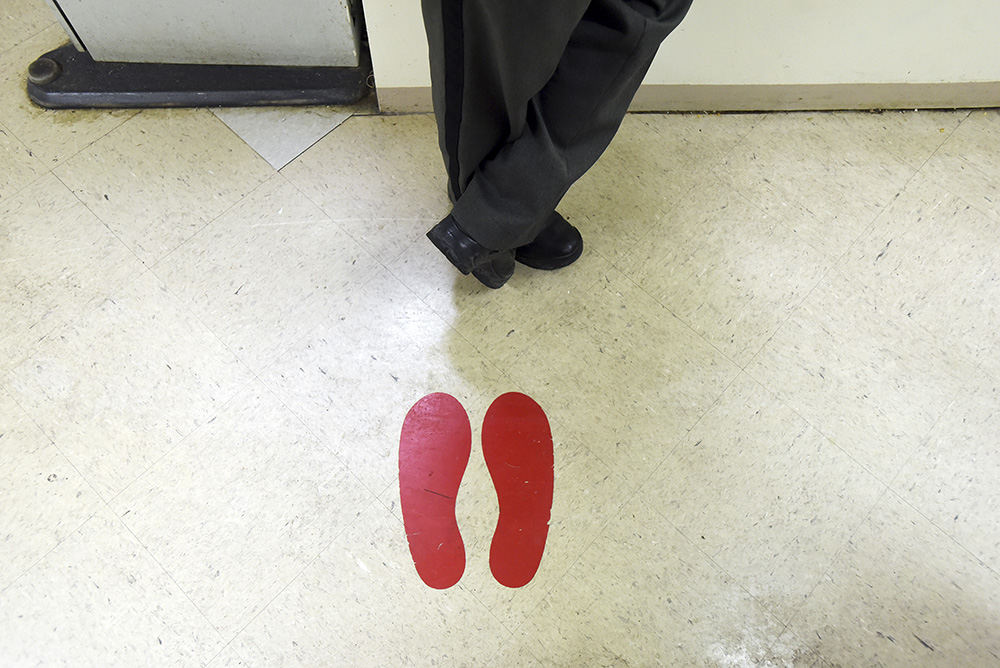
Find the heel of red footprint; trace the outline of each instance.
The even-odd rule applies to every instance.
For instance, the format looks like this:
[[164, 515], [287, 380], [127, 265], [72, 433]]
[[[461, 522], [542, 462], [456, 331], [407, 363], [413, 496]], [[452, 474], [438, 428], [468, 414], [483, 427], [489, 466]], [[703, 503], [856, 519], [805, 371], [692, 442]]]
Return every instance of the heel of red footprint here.
[[551, 430], [544, 412], [531, 398], [519, 393], [508, 393], [497, 398], [487, 411], [482, 430], [483, 452], [499, 500], [499, 518], [490, 549], [490, 568], [496, 580], [507, 587], [522, 587], [532, 580], [540, 564], [547, 536], [553, 496], [554, 460]]
[[471, 427], [465, 410], [455, 398], [447, 394], [435, 393], [424, 397], [411, 408], [404, 421], [400, 438], [399, 459], [399, 474], [401, 509], [409, 547], [418, 575], [429, 586], [436, 589], [445, 589], [457, 583], [464, 572], [466, 557], [455, 514], [457, 493], [471, 453]]

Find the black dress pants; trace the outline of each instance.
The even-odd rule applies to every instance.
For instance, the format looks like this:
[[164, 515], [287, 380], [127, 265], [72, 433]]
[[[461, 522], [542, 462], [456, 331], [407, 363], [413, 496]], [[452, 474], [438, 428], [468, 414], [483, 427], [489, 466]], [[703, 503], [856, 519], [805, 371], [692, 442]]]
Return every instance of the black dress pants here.
[[693, 0], [421, 0], [429, 46], [433, 94], [441, 147], [449, 177], [448, 190], [455, 205], [452, 214], [459, 227], [483, 246], [496, 250], [515, 248], [532, 242], [570, 186], [590, 168], [611, 142], [662, 41], [681, 22]]

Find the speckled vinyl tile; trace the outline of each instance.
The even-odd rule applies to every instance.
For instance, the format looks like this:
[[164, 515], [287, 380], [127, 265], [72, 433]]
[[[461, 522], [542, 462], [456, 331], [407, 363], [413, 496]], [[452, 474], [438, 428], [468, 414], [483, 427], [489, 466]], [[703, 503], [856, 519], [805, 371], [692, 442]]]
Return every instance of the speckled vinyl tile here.
[[172, 292], [191, 305], [198, 316], [238, 357], [257, 372], [268, 366], [289, 346], [334, 316], [342, 299], [372, 276], [379, 265], [368, 253], [280, 175], [276, 174], [232, 209], [221, 216], [153, 268]]
[[511, 363], [508, 374], [522, 390], [545, 407], [551, 419], [561, 424], [566, 433], [592, 452], [634, 488], [645, 479], [712, 405], [739, 372], [739, 368], [621, 274], [612, 271], [578, 299], [580, 306], [539, 336], [537, 342]]
[[5, 165], [4, 171], [0, 171], [0, 199], [7, 199], [29, 184], [47, 172], [45, 165], [22, 143], [0, 124], [0, 163]]
[[620, 518], [612, 522], [573, 566], [556, 591], [551, 593], [514, 635], [522, 643], [545, 665], [748, 665], [760, 661], [784, 627], [767, 613], [740, 587], [637, 495], [622, 510]]
[[373, 492], [380, 492], [397, 480], [397, 454], [400, 427], [409, 408], [420, 398], [433, 392], [450, 393], [464, 403], [483, 394], [497, 396], [506, 384], [502, 372], [484, 360], [475, 349], [385, 270], [364, 285], [350, 291], [336, 310], [330, 312], [328, 321], [290, 348], [285, 355], [261, 373], [261, 379], [321, 438]]
[[0, 596], [0, 654], [8, 665], [77, 665], [85, 663], [108, 665], [203, 665], [219, 653], [224, 644], [220, 635], [122, 524], [107, 510], [103, 508]]
[[664, 114], [655, 113], [637, 115], [637, 119], [654, 129], [658, 135], [653, 145], [665, 153], [681, 152], [687, 155], [700, 167], [712, 168], [730, 152], [767, 116], [762, 114], [744, 113], [713, 114], [695, 113], [676, 113]]
[[591, 289], [610, 269], [609, 263], [595, 251], [586, 248], [583, 257], [569, 267], [549, 272], [534, 269], [518, 264], [513, 277], [500, 291], [483, 287], [474, 277], [461, 275], [427, 239], [422, 239], [389, 266], [390, 270], [422, 300], [471, 343], [488, 359], [502, 368], [507, 368], [514, 358], [525, 349], [534, 345], [543, 331], [560, 326], [578, 308]]
[[38, 33], [55, 22], [56, 18], [55, 12], [42, 0], [5, 0], [4, 4], [0, 11], [0, 53], [16, 46], [25, 40]]
[[638, 116], [628, 116], [623, 123], [622, 129], [598, 163], [574, 185], [557, 208], [569, 220], [580, 229], [588, 246], [615, 264], [624, 260], [650, 227], [668, 215], [672, 208], [703, 180], [706, 172], [683, 150], [680, 137], [665, 137]]
[[980, 210], [1000, 220], [1000, 158], [997, 154], [996, 147], [1000, 138], [1000, 110], [977, 110], [970, 113], [958, 128], [937, 151], [922, 170], [927, 176], [936, 181]]
[[[883, 131], [877, 116], [858, 114], [799, 114], [769, 115], [727, 156], [718, 171], [732, 186], [778, 220], [786, 220], [809, 242], [832, 259], [842, 254], [853, 241], [862, 234], [919, 168], [906, 160], [911, 155], [929, 156], [936, 145], [931, 142], [896, 149], [870, 137]], [[920, 130], [935, 141], [943, 141], [938, 129], [933, 124]], [[905, 140], [907, 136], [908, 124], [897, 131], [895, 136]]]
[[997, 482], [1000, 478], [1000, 456], [996, 446], [1000, 425], [1000, 383], [993, 377], [980, 373], [972, 376], [934, 428], [926, 442], [907, 463], [893, 484], [895, 490], [925, 516], [992, 568], [995, 572], [1000, 573], [1000, 533], [997, 529], [997, 519], [1000, 515], [1000, 494], [997, 490]]
[[270, 166], [207, 110], [145, 110], [56, 169], [55, 173], [107, 226], [149, 266], [156, 262], [236, 203], [275, 172]]
[[129, 250], [50, 173], [13, 196], [0, 201], [0, 298], [0, 310], [3, 314], [3, 324], [0, 330], [0, 374], [23, 361], [47, 334], [82, 313], [92, 301], [107, 295], [125, 281], [138, 275], [144, 268]]
[[221, 652], [208, 664], [209, 668], [248, 668], [248, 664], [244, 662], [235, 649], [229, 645]]
[[226, 639], [230, 639], [258, 613], [348, 525], [374, 498], [344, 467], [329, 447], [323, 444], [263, 386], [256, 383], [231, 401], [219, 416], [189, 436], [111, 503], [115, 512]]
[[821, 278], [828, 265], [826, 258], [806, 242], [798, 232], [759, 209], [737, 193], [728, 192], [724, 183], [713, 176], [705, 179], [702, 189], [695, 189], [665, 220], [654, 225], [625, 266], [626, 272], [647, 292], [740, 366], [745, 366]]
[[946, 346], [902, 315], [884, 310], [866, 300], [852, 281], [835, 270], [809, 296], [765, 346], [747, 369], [749, 374], [777, 394], [779, 398], [881, 480], [888, 483], [917, 448], [960, 389], [962, 374], [973, 369]]
[[7, 51], [0, 52], [0, 117], [4, 126], [48, 169], [52, 169], [111, 131], [136, 114], [135, 110], [45, 110], [35, 105], [28, 96], [26, 90], [27, 69], [33, 61], [42, 55], [67, 43], [68, 39], [61, 26], [53, 24]]
[[909, 320], [946, 342], [969, 361], [1000, 375], [1000, 334], [996, 326], [1000, 316], [1000, 255], [996, 240], [1000, 234], [1000, 218], [993, 218], [919, 174], [873, 227], [851, 250], [842, 262], [843, 270], [862, 286], [866, 295], [883, 308], [904, 315]]
[[446, 190], [446, 175], [437, 141], [436, 126], [432, 115], [413, 115], [409, 116], [357, 117], [350, 119], [282, 170], [283, 174], [340, 225], [380, 260], [387, 262], [397, 257], [414, 241], [422, 236], [451, 210]]
[[252, 380], [252, 375], [214, 336], [195, 321], [152, 275], [147, 272], [132, 284], [112, 294], [73, 323], [58, 329], [36, 348], [29, 359], [10, 372], [5, 383], [12, 396], [105, 499], [114, 496], [197, 427], [215, 417], [221, 406]]
[[17, 579], [21, 574], [80, 526], [99, 507], [98, 497], [58, 449], [37, 427], [0, 386], [0, 524], [0, 534], [3, 538], [3, 567], [0, 573], [0, 593]]
[[901, 665], [983, 666], [996, 664], [1000, 657], [1000, 578], [891, 492], [884, 497], [838, 557], [821, 583], [808, 597], [791, 622], [790, 629], [833, 665]]
[[369, 508], [238, 636], [233, 645], [249, 665], [431, 665], [491, 665], [491, 660], [511, 635], [461, 584], [446, 590], [434, 590], [423, 584], [414, 572], [402, 524], [378, 503]]
[[[817, 585], [838, 549], [845, 543], [886, 487], [769, 392], [747, 376], [741, 376], [640, 490], [642, 496], [781, 621], [787, 622], [805, 596]], [[725, 490], [726, 503], [716, 503], [720, 490]]]

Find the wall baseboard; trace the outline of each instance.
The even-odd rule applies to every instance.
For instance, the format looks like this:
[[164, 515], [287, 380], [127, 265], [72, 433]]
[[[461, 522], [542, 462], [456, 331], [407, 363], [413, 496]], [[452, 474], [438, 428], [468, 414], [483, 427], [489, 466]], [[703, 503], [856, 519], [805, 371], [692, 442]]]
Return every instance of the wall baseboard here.
[[[642, 85], [631, 105], [632, 112], [705, 111], [809, 111], [832, 110], [977, 108], [1000, 107], [1000, 82], [961, 82], [949, 83], [896, 84], [892, 83], [767, 85], [763, 84], [733, 85]], [[389, 113], [412, 113], [433, 111], [430, 87], [378, 88], [378, 97], [381, 111]]]

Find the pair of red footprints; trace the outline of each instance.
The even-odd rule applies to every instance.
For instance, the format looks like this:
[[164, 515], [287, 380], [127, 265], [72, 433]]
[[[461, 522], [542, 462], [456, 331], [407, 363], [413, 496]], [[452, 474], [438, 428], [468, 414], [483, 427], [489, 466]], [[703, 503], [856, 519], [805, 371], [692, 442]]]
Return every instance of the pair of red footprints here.
[[[410, 551], [419, 576], [430, 587], [443, 590], [457, 583], [465, 569], [465, 551], [455, 515], [456, 496], [471, 453], [471, 427], [465, 410], [454, 397], [440, 392], [423, 397], [411, 408], [403, 422], [399, 452], [399, 473], [401, 508]], [[482, 441], [484, 457], [498, 496], [499, 516], [490, 551], [490, 569], [496, 580], [507, 587], [522, 587], [533, 578], [540, 564], [547, 536], [553, 495], [554, 462], [551, 432], [545, 413], [531, 398], [519, 393], [507, 393], [497, 398], [488, 409], [482, 428]]]

